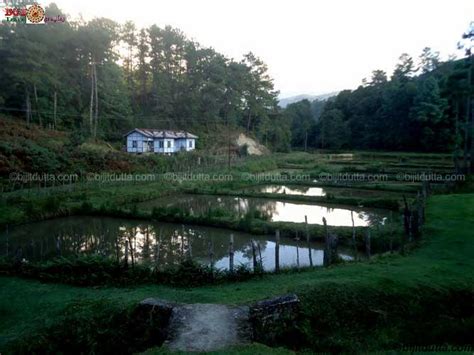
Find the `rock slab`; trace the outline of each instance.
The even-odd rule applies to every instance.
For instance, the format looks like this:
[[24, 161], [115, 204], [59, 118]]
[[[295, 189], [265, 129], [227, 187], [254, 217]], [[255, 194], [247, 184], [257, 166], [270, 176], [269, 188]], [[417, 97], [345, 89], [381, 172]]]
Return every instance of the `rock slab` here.
[[232, 307], [224, 305], [214, 304], [190, 304], [188, 305], [181, 305], [174, 308], [171, 317], [169, 325], [169, 337], [165, 344], [169, 349], [184, 351], [210, 351], [250, 342], [252, 333], [250, 328], [248, 307]]

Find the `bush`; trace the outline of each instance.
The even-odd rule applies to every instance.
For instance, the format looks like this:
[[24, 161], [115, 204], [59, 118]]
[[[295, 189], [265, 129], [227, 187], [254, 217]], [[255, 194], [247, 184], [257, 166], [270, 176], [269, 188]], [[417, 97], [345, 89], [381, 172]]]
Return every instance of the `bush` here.
[[263, 270], [253, 271], [244, 265], [237, 266], [233, 272], [216, 269], [199, 263], [190, 259], [186, 259], [179, 264], [169, 266], [164, 269], [153, 268], [143, 265], [128, 266], [111, 259], [97, 256], [83, 256], [75, 258], [56, 258], [46, 262], [30, 263], [19, 262], [14, 260], [0, 259], [0, 274], [16, 275], [51, 282], [56, 282], [82, 286], [110, 285], [127, 286], [137, 284], [155, 283], [187, 288], [210, 284], [232, 281], [243, 281], [263, 273]]
[[319, 352], [358, 352], [364, 350], [396, 349], [408, 345], [472, 345], [471, 335], [474, 330], [474, 319], [472, 311], [472, 290], [443, 290], [426, 288], [380, 289], [360, 285], [328, 283], [300, 293], [303, 314], [299, 327], [308, 346]]
[[46, 326], [34, 334], [8, 345], [7, 353], [31, 354], [128, 354], [142, 351], [153, 346], [161, 346], [165, 338], [165, 329], [168, 321], [166, 317], [150, 313], [144, 314], [136, 307], [121, 306], [107, 301], [80, 301], [70, 305], [59, 315], [59, 319], [54, 321], [45, 320]]

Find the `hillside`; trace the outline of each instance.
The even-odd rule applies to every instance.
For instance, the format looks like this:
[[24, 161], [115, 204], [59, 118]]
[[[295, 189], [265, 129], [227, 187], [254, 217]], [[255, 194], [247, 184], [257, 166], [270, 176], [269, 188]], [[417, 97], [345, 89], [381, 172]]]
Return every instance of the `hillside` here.
[[[244, 135], [242, 130], [236, 129], [226, 132], [224, 126], [217, 126], [207, 132], [199, 132], [198, 150], [192, 153], [180, 154], [171, 157], [159, 155], [131, 155], [122, 151], [123, 143], [118, 142], [113, 144], [100, 140], [86, 139], [80, 135], [67, 132], [44, 129], [34, 124], [27, 125], [23, 120], [0, 117], [0, 177], [5, 178], [11, 173], [15, 172], [61, 174], [83, 174], [96, 171], [121, 173], [142, 172], [160, 172], [181, 161], [196, 161], [195, 157], [200, 156], [202, 161], [221, 156], [227, 156], [230, 142], [230, 149], [233, 156], [244, 153], [241, 149], [245, 143], [250, 147], [256, 147], [265, 153], [269, 151], [255, 140]], [[249, 149], [247, 154], [253, 154], [255, 150]]]
[[340, 92], [334, 91], [336, 92], [332, 92], [324, 94], [316, 95], [304, 94], [288, 97], [282, 98], [280, 99], [278, 104], [281, 108], [285, 108], [290, 104], [306, 99], [310, 101], [319, 100], [323, 101], [328, 99], [331, 97], [335, 96]]

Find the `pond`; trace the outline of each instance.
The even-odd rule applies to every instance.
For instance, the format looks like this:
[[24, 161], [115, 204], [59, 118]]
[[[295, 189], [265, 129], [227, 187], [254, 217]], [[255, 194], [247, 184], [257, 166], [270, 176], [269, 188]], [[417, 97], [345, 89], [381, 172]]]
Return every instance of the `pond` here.
[[402, 194], [396, 192], [375, 190], [350, 188], [319, 187], [298, 185], [263, 185], [255, 186], [242, 190], [246, 192], [269, 193], [276, 194], [311, 196], [323, 197], [328, 196], [350, 197], [363, 198], [383, 198], [387, 197], [402, 198]]
[[351, 211], [353, 215], [355, 226], [368, 226], [372, 225], [383, 224], [391, 212], [381, 209], [360, 208], [355, 206], [342, 206], [319, 203], [314, 204], [299, 202], [291, 202], [260, 198], [244, 198], [228, 196], [206, 195], [174, 195], [140, 203], [136, 206], [140, 209], [150, 209], [156, 207], [179, 208], [185, 210], [194, 215], [204, 215], [211, 209], [215, 210], [219, 209], [224, 213], [230, 214], [242, 217], [250, 211], [258, 211], [267, 219], [274, 222], [290, 222], [301, 223], [305, 221], [305, 215], [308, 219], [308, 223], [313, 224], [322, 224], [322, 217], [326, 218], [328, 225], [337, 226], [352, 226]]
[[[274, 236], [258, 236], [224, 229], [163, 223], [152, 223], [134, 220], [100, 217], [79, 216], [54, 219], [11, 228], [8, 234], [4, 230], [0, 235], [0, 256], [14, 256], [21, 250], [22, 257], [28, 261], [38, 261], [50, 259], [57, 256], [69, 257], [79, 255], [99, 255], [124, 261], [126, 244], [133, 246], [128, 256], [131, 263], [132, 254], [135, 262], [151, 265], [156, 264], [163, 266], [177, 263], [190, 255], [195, 260], [204, 264], [209, 264], [209, 246], [212, 245], [214, 265], [218, 268], [228, 269], [229, 261], [228, 255], [230, 234], [234, 236], [234, 265], [244, 264], [252, 268], [252, 240], [259, 244], [264, 270], [273, 270], [275, 266], [275, 243]], [[299, 266], [308, 266], [310, 249], [314, 265], [323, 265], [323, 245], [312, 241], [309, 249], [305, 241], [298, 241], [288, 238], [280, 238], [280, 267], [296, 266], [299, 261]], [[340, 256], [346, 260], [351, 260], [353, 256], [352, 251], [339, 248]]]

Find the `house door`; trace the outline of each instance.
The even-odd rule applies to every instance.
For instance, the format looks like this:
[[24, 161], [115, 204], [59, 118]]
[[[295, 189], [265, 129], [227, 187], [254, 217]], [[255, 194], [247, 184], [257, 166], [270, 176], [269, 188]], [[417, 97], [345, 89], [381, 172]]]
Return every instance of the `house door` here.
[[147, 142], [148, 146], [148, 150], [149, 152], [153, 152], [154, 150], [154, 148], [153, 141], [149, 141]]

